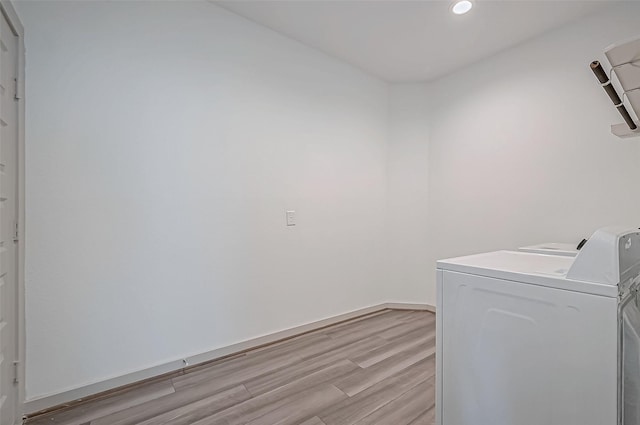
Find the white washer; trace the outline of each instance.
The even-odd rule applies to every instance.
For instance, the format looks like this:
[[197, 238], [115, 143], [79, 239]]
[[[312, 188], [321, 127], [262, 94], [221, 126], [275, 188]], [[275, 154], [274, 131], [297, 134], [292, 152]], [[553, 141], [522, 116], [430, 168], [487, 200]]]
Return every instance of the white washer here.
[[640, 425], [640, 317], [638, 289], [640, 278], [640, 231], [623, 228], [605, 228], [596, 232], [575, 257], [518, 251], [501, 251], [439, 261], [437, 265], [437, 338], [436, 425]]

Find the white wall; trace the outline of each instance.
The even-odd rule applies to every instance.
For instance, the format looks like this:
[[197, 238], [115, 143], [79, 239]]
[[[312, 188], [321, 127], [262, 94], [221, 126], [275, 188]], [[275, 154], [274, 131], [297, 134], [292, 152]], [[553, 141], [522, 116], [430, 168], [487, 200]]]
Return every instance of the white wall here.
[[413, 271], [420, 275], [428, 288], [427, 302], [435, 302], [435, 259], [552, 241], [578, 242], [599, 227], [614, 224], [640, 225], [640, 139], [622, 140], [610, 135], [609, 126], [622, 121], [589, 69], [589, 62], [601, 57], [604, 49], [610, 44], [639, 34], [640, 5], [629, 2], [533, 40], [433, 83], [427, 87], [431, 112], [429, 116], [429, 208], [421, 213], [429, 218], [429, 243], [433, 253], [426, 260], [429, 264], [428, 273], [417, 267]]
[[432, 273], [433, 269], [426, 260], [429, 254], [428, 221], [428, 153], [429, 107], [427, 90], [424, 84], [395, 84], [390, 89], [389, 146], [388, 150], [387, 193], [388, 283], [392, 291], [390, 299], [396, 302], [425, 303], [428, 292], [425, 276]]
[[[34, 399], [258, 336], [389, 300], [383, 262], [388, 107], [387, 84], [205, 2], [20, 2], [17, 7], [27, 31], [27, 236], [26, 243], [27, 399]], [[297, 210], [298, 226], [285, 228], [285, 209]]]

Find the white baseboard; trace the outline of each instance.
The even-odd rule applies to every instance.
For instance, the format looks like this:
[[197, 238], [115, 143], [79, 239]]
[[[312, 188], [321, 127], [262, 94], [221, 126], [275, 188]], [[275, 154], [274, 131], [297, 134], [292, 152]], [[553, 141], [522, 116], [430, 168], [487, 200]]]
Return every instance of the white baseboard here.
[[393, 303], [386, 303], [357, 310], [256, 338], [200, 354], [158, 365], [142, 370], [109, 379], [55, 394], [35, 399], [27, 400], [24, 405], [24, 410], [29, 416], [44, 410], [74, 402], [99, 393], [111, 390], [165, 374], [182, 370], [185, 360], [188, 365], [195, 365], [244, 351], [324, 327], [347, 320], [386, 309], [422, 310], [435, 312], [435, 307], [425, 304]]
[[382, 305], [388, 309], [411, 310], [415, 310], [434, 312], [435, 314], [436, 310], [435, 306], [428, 304], [403, 303], [386, 303]]

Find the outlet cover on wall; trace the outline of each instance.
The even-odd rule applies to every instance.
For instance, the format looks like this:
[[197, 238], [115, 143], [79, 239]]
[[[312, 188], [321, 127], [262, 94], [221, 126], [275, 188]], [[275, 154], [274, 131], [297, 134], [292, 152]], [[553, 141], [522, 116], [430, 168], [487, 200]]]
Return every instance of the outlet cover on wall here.
[[290, 210], [286, 211], [286, 220], [287, 226], [295, 226], [296, 224], [296, 214], [294, 210]]

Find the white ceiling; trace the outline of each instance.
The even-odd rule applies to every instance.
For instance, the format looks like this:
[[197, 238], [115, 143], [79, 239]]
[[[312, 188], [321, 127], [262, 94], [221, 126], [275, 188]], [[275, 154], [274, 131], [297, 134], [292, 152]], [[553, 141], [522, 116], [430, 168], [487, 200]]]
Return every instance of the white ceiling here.
[[604, 1], [582, 0], [561, 1], [557, 0], [475, 0], [475, 6], [467, 15], [455, 16], [449, 10], [451, 2], [447, 0], [414, 1], [392, 0], [271, 0], [249, 1], [228, 0], [214, 2], [222, 7], [349, 63], [371, 74], [391, 82], [431, 81], [450, 72], [612, 4], [615, 0]]

